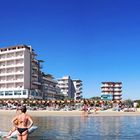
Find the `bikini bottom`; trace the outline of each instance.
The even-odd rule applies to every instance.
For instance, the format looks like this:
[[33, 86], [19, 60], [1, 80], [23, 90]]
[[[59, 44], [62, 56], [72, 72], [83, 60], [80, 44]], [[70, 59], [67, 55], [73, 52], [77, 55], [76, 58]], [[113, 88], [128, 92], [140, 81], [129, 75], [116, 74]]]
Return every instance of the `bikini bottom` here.
[[17, 128], [18, 132], [21, 134], [29, 129], [27, 128]]

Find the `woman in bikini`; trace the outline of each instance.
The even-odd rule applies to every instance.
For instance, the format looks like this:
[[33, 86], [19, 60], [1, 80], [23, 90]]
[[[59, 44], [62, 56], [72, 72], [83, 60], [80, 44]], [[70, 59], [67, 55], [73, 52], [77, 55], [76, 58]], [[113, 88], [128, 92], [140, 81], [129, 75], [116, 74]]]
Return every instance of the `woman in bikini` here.
[[[13, 118], [12, 122], [16, 128], [17, 130], [17, 140], [27, 140], [28, 136], [28, 129], [33, 125], [33, 121], [31, 117], [27, 114], [26, 113], [26, 106], [22, 106], [21, 109], [21, 114], [20, 114], [17, 116]], [[18, 124], [16, 126], [15, 123], [14, 124], [15, 120], [18, 120]]]
[[[14, 131], [16, 131], [16, 129], [15, 125], [18, 125], [18, 120], [14, 120], [13, 124], [14, 123], [15, 124], [12, 128], [8, 133], [5, 137], [4, 135], [4, 138], [9, 138]], [[17, 107], [16, 112], [16, 116], [18, 116], [21, 112], [19, 108], [20, 107]]]

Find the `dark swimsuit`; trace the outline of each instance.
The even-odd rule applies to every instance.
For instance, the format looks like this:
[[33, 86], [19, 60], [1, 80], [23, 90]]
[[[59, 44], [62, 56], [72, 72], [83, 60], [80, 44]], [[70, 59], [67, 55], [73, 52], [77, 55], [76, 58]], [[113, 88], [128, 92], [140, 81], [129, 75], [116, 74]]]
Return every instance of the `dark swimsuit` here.
[[28, 130], [28, 128], [17, 128], [18, 132], [22, 135], [23, 132]]

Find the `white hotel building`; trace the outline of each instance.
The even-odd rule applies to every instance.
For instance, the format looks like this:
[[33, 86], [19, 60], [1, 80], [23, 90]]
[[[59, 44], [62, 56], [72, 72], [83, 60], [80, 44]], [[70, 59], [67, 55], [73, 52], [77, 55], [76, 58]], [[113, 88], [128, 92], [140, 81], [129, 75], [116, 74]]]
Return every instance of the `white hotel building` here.
[[39, 65], [38, 60], [35, 59], [35, 55], [36, 56], [33, 50], [30, 46], [22, 45], [17, 45], [19, 46], [15, 46], [4, 48], [0, 48], [0, 97], [1, 99], [6, 98], [4, 99], [13, 98], [30, 98], [35, 97], [33, 98], [41, 99], [42, 98], [42, 94], [40, 90], [40, 86], [41, 84], [39, 81]]
[[63, 77], [58, 79], [58, 86], [61, 90], [61, 94], [62, 92], [66, 98], [67, 97], [71, 99], [76, 99], [74, 100], [81, 99], [82, 97], [82, 81], [80, 80], [73, 80], [69, 77], [71, 76], [63, 76]]

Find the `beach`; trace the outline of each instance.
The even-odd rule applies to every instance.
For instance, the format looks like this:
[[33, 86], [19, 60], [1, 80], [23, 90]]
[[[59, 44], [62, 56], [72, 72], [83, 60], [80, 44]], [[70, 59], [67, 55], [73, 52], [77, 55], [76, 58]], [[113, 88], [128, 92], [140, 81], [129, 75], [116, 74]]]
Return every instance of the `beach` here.
[[[35, 117], [39, 117], [44, 116], [42, 117], [49, 116], [83, 116], [83, 111], [79, 111], [75, 110], [71, 111], [55, 111], [41, 110], [37, 110], [31, 111], [33, 110], [28, 110], [27, 113], [32, 116]], [[97, 111], [96, 115], [93, 110], [87, 115], [90, 116], [140, 116], [140, 109], [139, 109], [135, 112], [126, 112], [118, 111], [120, 112], [114, 111], [111, 110], [113, 109], [108, 109], [110, 110], [98, 111]], [[1, 116], [6, 115], [13, 117], [15, 115], [16, 111], [14, 110], [0, 110], [0, 114]]]
[[[74, 111], [59, 111], [37, 110], [27, 110], [27, 113], [33, 117], [35, 127], [36, 126], [38, 126], [38, 128], [34, 133], [29, 136], [29, 140], [46, 140], [51, 139], [55, 140], [66, 139], [70, 140], [77, 139], [82, 139], [80, 140], [87, 139], [109, 139], [107, 140], [118, 139], [125, 140], [126, 138], [131, 140], [135, 139], [139, 139], [138, 138], [139, 131], [136, 129], [140, 127], [140, 110], [139, 108], [137, 112], [121, 112], [112, 111], [112, 109], [108, 109], [108, 110], [101, 111], [97, 111], [97, 114], [94, 114], [93, 109], [88, 115], [89, 117], [84, 116], [82, 111], [72, 110]], [[11, 119], [15, 116], [16, 112], [16, 110], [0, 110], [1, 120], [0, 119], [1, 128], [0, 130], [4, 132], [8, 132], [12, 127]]]

